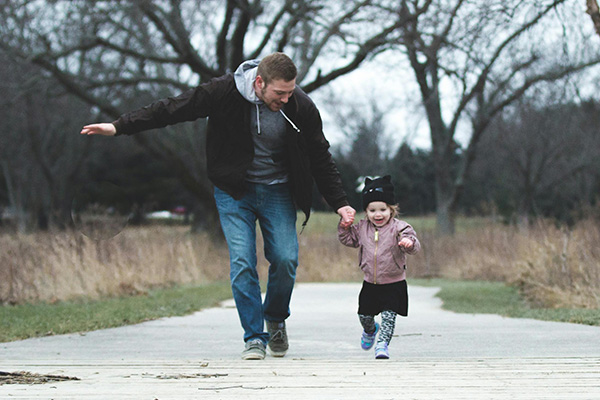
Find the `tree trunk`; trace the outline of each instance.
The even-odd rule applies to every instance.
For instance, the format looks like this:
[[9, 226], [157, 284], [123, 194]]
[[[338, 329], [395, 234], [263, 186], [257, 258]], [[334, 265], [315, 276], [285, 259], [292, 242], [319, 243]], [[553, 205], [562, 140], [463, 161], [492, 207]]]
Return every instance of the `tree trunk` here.
[[[435, 186], [437, 231], [444, 235], [453, 235], [455, 231], [455, 210], [457, 198], [456, 183], [452, 172], [453, 160], [453, 156], [452, 151], [448, 151], [446, 145], [444, 150], [440, 151], [438, 146], [437, 152], [434, 148], [435, 178]], [[442, 137], [441, 133], [437, 133], [438, 137]]]
[[439, 233], [443, 235], [453, 235], [455, 232], [455, 207], [456, 203], [453, 194], [447, 189], [451, 189], [452, 183], [450, 176], [436, 174], [436, 228]]
[[597, 0], [586, 0], [587, 10], [587, 12], [590, 16], [597, 34], [600, 35], [600, 12]]
[[25, 233], [27, 229], [26, 213], [25, 212], [20, 201], [21, 197], [14, 186], [12, 179], [11, 172], [9, 167], [8, 162], [4, 161], [1, 164], [3, 172], [6, 182], [6, 186], [9, 199], [9, 203], [13, 209], [15, 221], [16, 228], [19, 233]]
[[215, 205], [197, 204], [192, 211], [191, 232], [196, 233], [202, 231], [208, 232], [212, 240], [216, 242], [220, 242], [224, 241], [223, 233], [221, 228], [219, 216]]
[[454, 213], [451, 209], [452, 207], [448, 204], [444, 203], [439, 205], [436, 210], [436, 221], [437, 225], [436, 227], [439, 233], [443, 235], [453, 235], [455, 232], [455, 226]]

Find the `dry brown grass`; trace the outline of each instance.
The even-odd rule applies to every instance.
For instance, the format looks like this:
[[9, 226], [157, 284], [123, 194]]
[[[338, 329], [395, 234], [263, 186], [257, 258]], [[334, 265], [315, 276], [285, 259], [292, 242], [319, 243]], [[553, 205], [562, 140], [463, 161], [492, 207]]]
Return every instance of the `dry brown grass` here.
[[492, 223], [471, 229], [451, 237], [441, 237], [432, 232], [424, 232], [419, 235], [424, 250], [412, 258], [410, 273], [416, 277], [441, 277], [453, 279], [499, 281], [517, 286], [525, 297], [535, 306], [547, 308], [600, 308], [600, 221], [589, 219], [580, 222], [571, 229], [559, 228], [550, 222], [539, 221], [532, 227], [525, 229]]
[[216, 246], [203, 234], [191, 235], [188, 227], [146, 227], [142, 228], [127, 228], [111, 239], [95, 241], [78, 232], [38, 233], [26, 235], [0, 234], [0, 300], [4, 303], [20, 303], [28, 301], [56, 301], [82, 297], [95, 297], [139, 293], [153, 287], [180, 284], [199, 283], [227, 279], [229, 270], [227, 250], [222, 246]]
[[[527, 229], [490, 222], [462, 229], [455, 236], [439, 236], [432, 228], [418, 232], [423, 250], [416, 255], [408, 257], [408, 278], [424, 278], [441, 277], [451, 279], [497, 281], [517, 286], [523, 294], [533, 305], [550, 308], [566, 307], [599, 308], [600, 302], [600, 221], [589, 219], [581, 222], [570, 230], [558, 228], [550, 223], [541, 221]], [[321, 229], [309, 230], [300, 236], [300, 266], [298, 270], [298, 281], [361, 281], [362, 274], [358, 267], [357, 250], [343, 246], [338, 242], [333, 225], [327, 232]], [[268, 263], [259, 257], [259, 270], [262, 277], [266, 276]]]
[[304, 237], [301, 235], [299, 239], [300, 251], [300, 265], [298, 269], [297, 275], [298, 281], [326, 282], [358, 282], [362, 281], [363, 274], [358, 265], [357, 250], [343, 245], [338, 241], [335, 228], [331, 234], [319, 233]]
[[413, 276], [426, 278], [433, 277], [442, 277], [452, 279], [501, 281], [508, 281], [514, 272], [514, 266], [519, 257], [514, 248], [518, 240], [515, 236], [515, 231], [513, 227], [490, 223], [450, 236], [439, 236], [433, 231], [427, 231], [419, 234], [423, 250], [412, 258], [411, 269]]
[[[154, 287], [182, 284], [194, 284], [229, 279], [228, 253], [224, 245], [213, 243], [206, 234], [191, 234], [186, 226], [151, 226], [147, 227], [128, 227], [112, 239], [95, 241], [78, 232], [40, 233], [26, 235], [0, 234], [0, 301], [4, 303], [19, 303], [29, 301], [55, 301], [83, 297], [94, 297], [139, 293]], [[432, 229], [417, 230], [424, 250], [408, 259], [408, 277], [442, 277], [456, 279], [501, 281], [518, 286], [532, 303], [545, 307], [580, 307], [595, 308], [600, 306], [600, 221], [590, 219], [580, 223], [570, 230], [560, 229], [551, 224], [541, 222], [527, 230], [493, 223], [479, 224], [451, 237], [438, 236]], [[300, 252], [300, 265], [297, 276], [299, 282], [349, 281], [360, 282], [363, 276], [357, 265], [357, 250], [341, 245], [336, 236], [335, 216], [324, 216], [326, 223], [313, 216], [315, 220], [299, 238]], [[260, 280], [266, 280], [268, 263], [262, 256], [262, 242], [259, 235], [258, 252]]]
[[600, 225], [598, 221], [588, 220], [579, 223], [572, 230], [560, 229], [549, 224], [540, 224], [526, 235], [519, 244], [519, 252], [521, 256], [516, 264], [517, 273], [512, 282], [518, 285], [523, 293], [537, 306], [547, 308], [596, 308], [600, 307]]

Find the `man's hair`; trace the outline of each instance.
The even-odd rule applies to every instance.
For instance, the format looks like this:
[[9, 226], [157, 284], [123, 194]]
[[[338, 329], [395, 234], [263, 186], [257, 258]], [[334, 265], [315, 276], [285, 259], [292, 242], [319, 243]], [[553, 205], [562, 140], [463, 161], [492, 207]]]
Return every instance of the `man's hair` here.
[[281, 79], [288, 83], [297, 77], [297, 68], [291, 59], [285, 53], [275, 52], [263, 58], [258, 65], [257, 74], [261, 76], [266, 85], [274, 80]]

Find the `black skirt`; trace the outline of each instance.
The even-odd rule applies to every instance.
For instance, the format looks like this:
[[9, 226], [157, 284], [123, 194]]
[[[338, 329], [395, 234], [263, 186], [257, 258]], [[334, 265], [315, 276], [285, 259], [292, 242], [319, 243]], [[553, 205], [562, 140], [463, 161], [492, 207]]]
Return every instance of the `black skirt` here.
[[363, 281], [362, 289], [359, 295], [359, 305], [358, 314], [367, 315], [376, 315], [385, 310], [391, 310], [402, 316], [408, 316], [408, 299], [407, 282], [404, 280], [388, 284], [374, 284]]

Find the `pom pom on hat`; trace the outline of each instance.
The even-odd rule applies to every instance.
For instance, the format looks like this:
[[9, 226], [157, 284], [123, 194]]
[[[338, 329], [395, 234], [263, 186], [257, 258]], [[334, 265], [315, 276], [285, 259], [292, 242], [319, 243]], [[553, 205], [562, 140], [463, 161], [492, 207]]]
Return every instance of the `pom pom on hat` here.
[[369, 203], [376, 201], [382, 201], [389, 205], [395, 204], [394, 192], [394, 188], [391, 182], [391, 175], [387, 175], [376, 179], [366, 178], [364, 188], [362, 191], [362, 195], [363, 209], [366, 209]]

